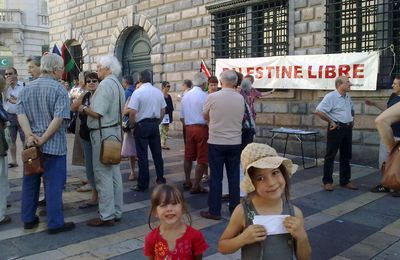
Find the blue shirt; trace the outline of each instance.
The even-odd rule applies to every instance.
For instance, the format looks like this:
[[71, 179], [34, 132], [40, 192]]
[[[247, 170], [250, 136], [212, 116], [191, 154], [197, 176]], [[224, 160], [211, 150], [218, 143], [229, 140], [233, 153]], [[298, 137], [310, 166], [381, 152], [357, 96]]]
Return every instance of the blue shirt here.
[[352, 116], [353, 106], [352, 101], [350, 96], [347, 92], [344, 96], [341, 96], [339, 92], [336, 90], [327, 94], [320, 103], [315, 110], [322, 112], [328, 116], [333, 122], [349, 123], [353, 121], [353, 114]]
[[127, 89], [125, 91], [125, 100], [129, 100], [127, 99], [131, 96], [135, 89], [135, 86], [133, 85], [129, 85]]
[[[29, 121], [32, 131], [35, 135], [42, 136], [48, 127], [53, 118], [70, 119], [69, 101], [68, 94], [65, 88], [60, 83], [49, 76], [44, 75], [33, 81], [29, 82], [27, 87], [20, 93], [17, 104], [17, 114], [25, 114]], [[42, 152], [53, 155], [67, 155], [66, 129], [67, 123], [65, 119], [60, 127], [48, 141], [42, 145]]]

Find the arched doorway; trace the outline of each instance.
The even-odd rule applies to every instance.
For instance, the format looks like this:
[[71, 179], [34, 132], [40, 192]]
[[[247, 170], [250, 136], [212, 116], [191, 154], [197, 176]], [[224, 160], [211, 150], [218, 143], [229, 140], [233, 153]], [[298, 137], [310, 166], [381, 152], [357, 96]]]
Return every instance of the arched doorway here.
[[140, 27], [135, 27], [130, 29], [126, 34], [126, 41], [119, 41], [124, 43], [122, 54], [122, 69], [123, 75], [130, 75], [133, 77], [134, 81], [138, 80], [139, 71], [148, 70], [153, 74], [153, 67], [151, 63], [151, 56], [150, 58], [151, 50], [151, 45], [150, 40], [146, 32]]

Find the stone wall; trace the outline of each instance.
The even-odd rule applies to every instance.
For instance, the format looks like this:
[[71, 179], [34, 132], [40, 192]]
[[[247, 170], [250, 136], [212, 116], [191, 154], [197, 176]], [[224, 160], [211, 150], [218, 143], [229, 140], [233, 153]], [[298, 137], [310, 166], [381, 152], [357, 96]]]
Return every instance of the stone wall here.
[[[141, 26], [148, 34], [153, 46], [151, 57], [156, 82], [167, 80], [171, 82], [173, 96], [175, 100], [175, 121], [171, 126], [171, 135], [181, 135], [182, 126], [179, 120], [179, 102], [175, 99], [183, 79], [191, 79], [194, 73], [199, 70], [200, 60], [204, 59], [207, 63], [211, 64], [211, 46], [210, 25], [211, 17], [205, 6], [217, 2], [212, 0], [119, 0], [115, 1], [97, 0], [49, 0], [51, 29], [50, 34], [50, 42], [59, 44], [70, 39], [75, 39], [81, 43], [84, 55], [85, 69], [95, 69], [95, 59], [99, 56], [116, 52], [120, 45], [117, 40], [131, 26]], [[325, 147], [325, 134], [326, 123], [311, 114], [326, 92], [306, 90], [291, 90], [287, 91], [278, 91], [271, 97], [260, 99], [256, 104], [257, 114], [257, 141], [270, 142], [271, 133], [268, 131], [273, 127], [289, 127], [305, 129], [316, 129], [320, 131], [318, 142], [318, 155], [323, 158]], [[324, 24], [325, 1], [317, 0], [289, 0], [289, 23], [290, 55], [321, 54], [325, 53]], [[378, 137], [373, 121], [379, 112], [364, 105], [364, 99], [371, 98], [385, 102], [391, 91], [378, 91], [374, 92], [352, 92], [356, 110], [356, 117], [353, 140], [353, 157], [355, 162], [376, 165]], [[291, 140], [288, 146], [288, 153], [299, 154], [300, 150], [297, 142]], [[313, 156], [313, 143], [309, 139], [305, 140], [306, 155]], [[274, 145], [280, 152], [283, 147], [283, 138], [274, 140]]]

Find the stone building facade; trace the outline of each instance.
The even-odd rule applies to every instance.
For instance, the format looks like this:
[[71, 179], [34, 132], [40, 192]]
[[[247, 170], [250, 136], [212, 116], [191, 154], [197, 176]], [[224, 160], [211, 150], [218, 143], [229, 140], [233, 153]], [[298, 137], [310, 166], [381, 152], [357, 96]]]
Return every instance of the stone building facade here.
[[49, 40], [49, 23], [47, 11], [47, 0], [4, 0], [0, 2], [0, 73], [4, 74], [4, 70], [9, 66], [13, 66], [17, 69], [20, 79], [27, 81], [30, 75], [28, 74], [26, 60], [30, 56], [41, 56], [42, 52], [48, 50]]
[[[211, 69], [214, 63], [216, 40], [215, 24], [217, 20], [217, 14], [231, 9], [236, 16], [238, 8], [244, 8], [246, 14], [235, 22], [251, 23], [249, 19], [250, 7], [262, 5], [266, 8], [275, 8], [271, 16], [284, 9], [286, 24], [285, 55], [323, 54], [327, 52], [326, 22], [328, 21], [326, 13], [330, 1], [318, 0], [298, 0], [276, 1], [242, 0], [225, 1], [211, 0], [49, 0], [50, 38], [50, 46], [57, 45], [73, 41], [81, 46], [84, 70], [95, 70], [95, 62], [97, 57], [111, 53], [117, 56], [123, 66], [124, 73], [134, 74], [141, 69], [148, 69], [152, 71], [156, 85], [162, 80], [170, 81], [174, 91], [178, 92], [182, 81], [190, 78], [200, 69], [200, 62], [203, 58]], [[257, 101], [257, 140], [270, 143], [271, 134], [268, 130], [274, 127], [287, 127], [319, 130], [318, 153], [319, 157], [324, 156], [326, 123], [314, 117], [312, 113], [326, 92], [315, 90], [288, 90], [278, 91], [272, 96]], [[379, 111], [364, 104], [366, 98], [385, 102], [391, 91], [387, 89], [381, 89], [373, 92], [365, 92], [359, 91], [351, 93], [355, 104], [356, 117], [353, 138], [353, 157], [355, 162], [364, 163], [376, 166], [379, 138], [373, 122]], [[299, 144], [291, 139], [288, 146], [288, 153], [299, 154]], [[314, 146], [312, 140], [305, 139], [306, 154], [312, 157]], [[181, 134], [181, 125], [177, 119], [171, 127], [173, 134]], [[273, 142], [279, 152], [284, 144], [283, 139], [278, 139]], [[179, 102], [175, 101], [175, 119], [179, 114]], [[378, 1], [348, 1], [371, 4]], [[386, 47], [384, 45], [372, 46], [377, 48]], [[368, 50], [362, 47], [359, 51]], [[228, 17], [226, 21], [233, 21]]]

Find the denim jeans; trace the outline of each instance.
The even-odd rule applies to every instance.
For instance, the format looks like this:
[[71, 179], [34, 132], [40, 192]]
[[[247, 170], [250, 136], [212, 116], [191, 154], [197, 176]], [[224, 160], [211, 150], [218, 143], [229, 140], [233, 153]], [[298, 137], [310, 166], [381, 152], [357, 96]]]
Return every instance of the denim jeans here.
[[[62, 194], [66, 180], [66, 155], [58, 156], [56, 155], [44, 154], [44, 166], [45, 172], [43, 175], [45, 182], [45, 191], [48, 228], [51, 229], [58, 228], [64, 225], [64, 218], [62, 206]], [[39, 196], [40, 184], [40, 175], [32, 175], [30, 176], [23, 176], [22, 198], [21, 209], [21, 219], [23, 223], [32, 222], [35, 218]]]
[[210, 171], [210, 181], [209, 185], [210, 189], [208, 199], [209, 213], [220, 217], [221, 213], [222, 180], [223, 178], [223, 167], [225, 164], [229, 188], [229, 208], [231, 213], [240, 202], [240, 189], [239, 184], [240, 176], [239, 178], [240, 170], [240, 159], [241, 145], [224, 145], [208, 144], [208, 156]]
[[82, 144], [84, 155], [85, 160], [85, 164], [86, 176], [89, 183], [92, 187], [94, 189], [96, 189], [96, 185], [94, 175], [93, 162], [92, 145], [90, 140], [87, 140], [80, 138]]
[[148, 147], [150, 149], [155, 166], [157, 177], [158, 182], [165, 182], [164, 175], [164, 169], [161, 149], [159, 127], [159, 121], [145, 121], [143, 122], [139, 122], [135, 124], [134, 134], [136, 146], [138, 161], [138, 186], [143, 189], [147, 189], [149, 186], [149, 181], [150, 179], [149, 174]]

